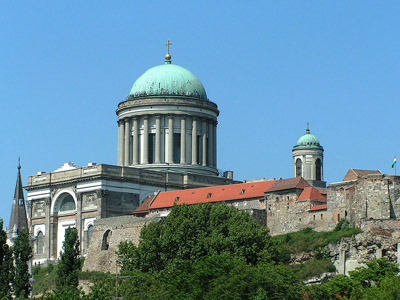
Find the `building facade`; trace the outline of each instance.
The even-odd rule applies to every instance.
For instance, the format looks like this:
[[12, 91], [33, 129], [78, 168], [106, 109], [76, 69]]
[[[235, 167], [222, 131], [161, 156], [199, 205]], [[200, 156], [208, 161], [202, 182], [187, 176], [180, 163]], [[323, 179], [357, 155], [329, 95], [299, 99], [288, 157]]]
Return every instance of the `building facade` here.
[[116, 166], [90, 163], [85, 167], [77, 167], [69, 162], [53, 172], [40, 172], [36, 175], [30, 176], [26, 188], [27, 192], [29, 228], [36, 241], [34, 249], [34, 263], [38, 264], [57, 260], [63, 245], [65, 230], [69, 227], [77, 228], [82, 255], [86, 254], [94, 232], [95, 220], [105, 219], [129, 215], [149, 196], [160, 191], [166, 191], [227, 184], [234, 182], [231, 175], [227, 178], [219, 175], [217, 167], [217, 119], [219, 112], [217, 105], [209, 100], [205, 90], [199, 79], [187, 69], [171, 63], [171, 55], [167, 53], [164, 64], [149, 69], [135, 81], [126, 100], [118, 104], [116, 112], [118, 119], [118, 149]]

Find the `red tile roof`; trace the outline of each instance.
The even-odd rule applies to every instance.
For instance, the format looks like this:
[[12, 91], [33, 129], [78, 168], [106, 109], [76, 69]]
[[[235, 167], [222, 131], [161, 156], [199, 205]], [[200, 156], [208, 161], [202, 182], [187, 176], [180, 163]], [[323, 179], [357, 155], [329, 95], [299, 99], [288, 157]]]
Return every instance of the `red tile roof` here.
[[355, 180], [359, 178], [361, 178], [367, 175], [378, 175], [382, 174], [382, 172], [378, 170], [366, 170], [354, 169], [350, 168], [346, 174], [343, 180], [344, 181]]
[[269, 181], [253, 182], [219, 186], [208, 187], [192, 189], [172, 191], [168, 192], [160, 192], [150, 206], [150, 209], [165, 208], [172, 207], [174, 203], [181, 204], [195, 204], [211, 202], [217, 202], [235, 200], [246, 199], [263, 198], [266, 190], [270, 188], [275, 181], [271, 180]]
[[310, 209], [309, 208], [309, 212], [314, 211], [327, 210], [327, 204], [320, 204], [322, 205], [318, 205], [314, 206]]
[[142, 203], [132, 214], [135, 215], [139, 216], [142, 215], [146, 215], [149, 211], [150, 205], [155, 197], [157, 196], [155, 195], [149, 195], [151, 196], [147, 196]]
[[294, 189], [303, 189], [306, 187], [310, 187], [310, 185], [304, 178], [300, 177], [293, 177], [295, 178], [283, 179], [274, 181], [273, 185], [266, 191], [268, 192], [279, 191], [283, 190]]
[[306, 187], [302, 192], [298, 198], [297, 201], [313, 200], [316, 201], [326, 201], [326, 197], [323, 195], [316, 189], [312, 187]]

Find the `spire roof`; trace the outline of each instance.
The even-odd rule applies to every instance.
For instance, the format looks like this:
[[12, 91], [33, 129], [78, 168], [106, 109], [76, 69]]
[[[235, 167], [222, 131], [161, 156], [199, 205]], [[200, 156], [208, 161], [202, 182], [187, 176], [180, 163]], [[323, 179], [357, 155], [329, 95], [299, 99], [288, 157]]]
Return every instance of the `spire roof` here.
[[24, 196], [23, 187], [21, 176], [21, 171], [20, 159], [18, 162], [18, 172], [16, 184], [13, 201], [11, 214], [9, 226], [9, 232], [15, 235], [19, 232], [24, 229], [28, 232], [28, 225], [26, 212]]

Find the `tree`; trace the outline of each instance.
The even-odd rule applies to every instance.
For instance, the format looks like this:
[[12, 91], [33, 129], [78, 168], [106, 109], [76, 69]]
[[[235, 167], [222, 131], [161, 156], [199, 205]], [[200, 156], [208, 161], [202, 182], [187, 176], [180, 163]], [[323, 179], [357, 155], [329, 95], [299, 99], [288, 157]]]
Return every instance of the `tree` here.
[[246, 263], [254, 265], [261, 261], [269, 262], [278, 260], [279, 254], [268, 233], [268, 229], [259, 225], [245, 212], [224, 204], [212, 205], [208, 203], [197, 205], [175, 205], [164, 222], [147, 224], [141, 231], [140, 242], [137, 247], [130, 242], [122, 243], [119, 248], [119, 256], [123, 264], [122, 270], [159, 271], [165, 269], [169, 264], [184, 261], [189, 261], [193, 263], [206, 257], [226, 253], [233, 257], [244, 259]]
[[29, 238], [28, 234], [25, 230], [21, 230], [23, 231], [19, 232], [14, 244], [13, 249], [14, 256], [15, 262], [15, 276], [13, 284], [14, 292], [15, 297], [23, 296], [28, 297], [32, 288], [30, 282], [31, 275], [29, 273], [29, 268], [28, 264], [32, 256], [32, 249], [29, 242]]
[[79, 243], [78, 236], [76, 228], [68, 228], [65, 232], [65, 239], [62, 248], [63, 250], [60, 254], [60, 260], [58, 264], [56, 283], [57, 288], [61, 288], [67, 286], [71, 286], [76, 288], [78, 285], [78, 273], [80, 269], [81, 265], [79, 257]]
[[4, 220], [0, 219], [0, 299], [11, 299], [11, 285], [13, 278], [14, 271], [13, 266], [12, 252], [7, 242], [7, 235], [3, 228], [3, 221]]
[[[222, 203], [214, 205], [209, 204], [193, 205], [175, 205], [169, 215], [162, 222], [149, 224], [142, 229], [138, 246], [128, 242], [121, 243], [118, 250], [119, 258], [122, 264], [122, 272], [129, 275], [120, 286], [119, 290], [121, 296], [131, 299], [217, 299], [226, 300], [231, 299], [252, 300], [256, 298], [261, 299], [301, 299], [300, 283], [290, 269], [280, 264], [280, 255], [277, 247], [271, 240], [268, 234], [268, 229], [257, 224], [247, 213]], [[150, 296], [157, 294], [157, 297]]]

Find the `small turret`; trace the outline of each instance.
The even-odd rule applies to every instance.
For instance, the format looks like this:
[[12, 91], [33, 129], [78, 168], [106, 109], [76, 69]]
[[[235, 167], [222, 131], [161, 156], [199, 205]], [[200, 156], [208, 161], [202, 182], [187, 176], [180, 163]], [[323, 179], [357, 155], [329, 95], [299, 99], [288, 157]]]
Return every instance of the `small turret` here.
[[26, 209], [23, 190], [23, 186], [21, 176], [21, 170], [20, 159], [18, 162], [18, 172], [15, 190], [13, 201], [11, 214], [8, 233], [8, 237], [11, 241], [16, 238], [16, 237], [21, 230], [25, 230], [28, 234], [29, 233]]

